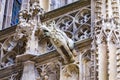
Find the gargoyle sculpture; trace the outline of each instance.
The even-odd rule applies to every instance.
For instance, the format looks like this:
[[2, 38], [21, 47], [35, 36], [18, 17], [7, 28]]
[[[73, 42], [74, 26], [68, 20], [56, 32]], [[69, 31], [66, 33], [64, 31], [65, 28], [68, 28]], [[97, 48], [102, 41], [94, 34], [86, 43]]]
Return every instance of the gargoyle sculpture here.
[[41, 28], [43, 31], [44, 35], [48, 37], [53, 45], [56, 49], [58, 52], [62, 57], [64, 61], [64, 65], [65, 64], [71, 63], [75, 61], [74, 58], [74, 54], [73, 56], [74, 52], [73, 54], [74, 47], [74, 43], [73, 40], [70, 39], [64, 32], [57, 28], [55, 22], [54, 21], [47, 27], [44, 25], [41, 26]]

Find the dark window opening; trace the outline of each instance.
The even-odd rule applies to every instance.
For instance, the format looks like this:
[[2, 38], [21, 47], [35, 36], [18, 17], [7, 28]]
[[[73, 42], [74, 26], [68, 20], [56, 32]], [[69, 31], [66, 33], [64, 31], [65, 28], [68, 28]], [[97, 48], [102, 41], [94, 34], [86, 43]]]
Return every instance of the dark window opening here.
[[11, 26], [17, 25], [19, 20], [19, 12], [21, 8], [21, 4], [22, 0], [14, 0], [13, 6], [12, 13]]

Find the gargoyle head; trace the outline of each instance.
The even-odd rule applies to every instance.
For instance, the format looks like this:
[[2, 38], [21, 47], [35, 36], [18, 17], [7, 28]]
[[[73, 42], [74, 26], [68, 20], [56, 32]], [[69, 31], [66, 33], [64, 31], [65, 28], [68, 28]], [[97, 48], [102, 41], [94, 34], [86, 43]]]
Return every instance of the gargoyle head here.
[[47, 25], [42, 25], [41, 28], [43, 32], [43, 33], [46, 37], [50, 37], [51, 33], [50, 29], [47, 27], [45, 26]]

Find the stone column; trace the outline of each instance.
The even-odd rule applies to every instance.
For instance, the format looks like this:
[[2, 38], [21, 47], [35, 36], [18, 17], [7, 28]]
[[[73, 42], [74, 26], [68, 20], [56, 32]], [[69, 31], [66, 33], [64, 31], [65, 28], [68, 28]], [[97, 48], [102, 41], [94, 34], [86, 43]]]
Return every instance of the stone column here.
[[108, 53], [109, 57], [109, 80], [116, 80], [117, 72], [117, 68], [116, 63], [117, 65], [116, 58], [116, 45], [112, 42], [109, 41], [108, 44], [109, 55]]
[[107, 71], [108, 71], [107, 64], [108, 66], [107, 59], [107, 47], [106, 42], [101, 42], [103, 43], [98, 44], [98, 72], [99, 70], [98, 75], [98, 80], [108, 80], [108, 76]]
[[1, 0], [0, 3], [0, 30], [2, 30], [2, 27], [4, 15], [5, 6], [6, 0]]
[[68, 4], [72, 3], [74, 1], [72, 0], [68, 0], [67, 3]]
[[117, 48], [116, 54], [117, 56], [117, 60], [116, 58], [117, 62], [117, 80], [119, 80], [120, 78], [120, 43], [118, 41]]
[[7, 28], [11, 26], [10, 24], [11, 22], [12, 14], [13, 4], [14, 0], [8, 0], [7, 4], [5, 5], [7, 5], [6, 10], [6, 14], [5, 12], [6, 15], [4, 24], [4, 28]]
[[65, 5], [65, 1], [64, 0], [60, 1], [62, 0], [49, 0], [49, 5], [50, 5], [49, 9], [52, 10], [59, 8], [61, 6]]
[[84, 54], [80, 54], [79, 57], [79, 69], [80, 67], [79, 72], [79, 80], [83, 80], [83, 70], [82, 59], [82, 55]]
[[29, 10], [29, 4], [30, 0], [22, 0], [21, 10], [25, 10], [25, 9]]
[[79, 0], [73, 0], [74, 2]]
[[[0, 5], [3, 5], [2, 4], [2, 0], [0, 0]], [[0, 7], [0, 13], [1, 11], [1, 6]]]
[[48, 11], [50, 6], [48, 5], [50, 5], [49, 0], [40, 0], [40, 6], [46, 11]]
[[24, 62], [24, 68], [22, 78], [21, 80], [36, 80], [35, 73], [35, 69], [34, 62], [32, 61], [28, 61]]

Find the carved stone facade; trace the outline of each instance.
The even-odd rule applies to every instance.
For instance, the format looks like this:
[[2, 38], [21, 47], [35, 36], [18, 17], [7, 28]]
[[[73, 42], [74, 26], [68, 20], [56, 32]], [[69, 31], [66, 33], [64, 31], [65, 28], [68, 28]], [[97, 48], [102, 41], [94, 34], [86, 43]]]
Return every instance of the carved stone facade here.
[[[0, 80], [120, 80], [120, 25], [119, 20], [120, 22], [120, 1], [118, 0], [79, 0], [81, 1], [73, 0], [64, 0], [62, 3], [61, 0], [45, 0], [44, 2], [41, 0], [22, 0], [21, 8], [19, 15], [19, 22], [16, 26], [0, 31]], [[4, 12], [1, 8], [3, 8], [5, 4], [5, 0], [0, 2], [0, 10], [0, 14], [1, 20], [3, 17], [3, 12]], [[70, 4], [57, 9], [56, 8], [61, 6], [55, 4]], [[50, 6], [52, 6], [51, 8], [57, 10], [53, 10], [47, 13], [45, 10], [50, 10]], [[0, 20], [0, 26], [5, 21]], [[74, 1], [78, 1], [71, 4], [70, 3]], [[10, 22], [9, 18], [7, 26]], [[11, 14], [6, 13], [10, 16]]]

